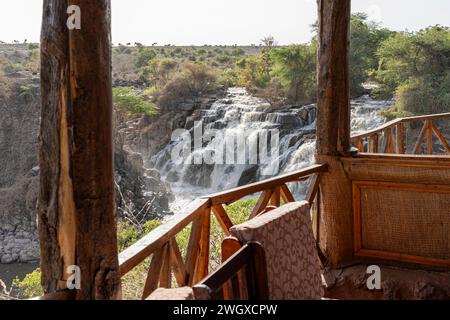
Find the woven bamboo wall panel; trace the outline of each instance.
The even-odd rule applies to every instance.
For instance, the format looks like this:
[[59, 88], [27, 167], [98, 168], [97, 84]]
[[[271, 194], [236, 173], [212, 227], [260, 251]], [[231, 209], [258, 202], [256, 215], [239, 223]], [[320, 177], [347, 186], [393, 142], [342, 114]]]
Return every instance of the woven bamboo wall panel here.
[[450, 188], [446, 186], [438, 186], [367, 182], [354, 182], [354, 205], [356, 241], [356, 252], [360, 251], [393, 253], [398, 254], [399, 260], [404, 256], [422, 257], [426, 259], [450, 261]]

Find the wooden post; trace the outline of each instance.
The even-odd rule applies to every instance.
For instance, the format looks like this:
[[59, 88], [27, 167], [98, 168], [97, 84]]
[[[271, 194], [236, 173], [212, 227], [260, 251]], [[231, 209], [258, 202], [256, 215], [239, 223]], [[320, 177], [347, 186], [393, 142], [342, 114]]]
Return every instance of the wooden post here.
[[432, 120], [427, 120], [426, 123], [428, 128], [427, 129], [427, 147], [428, 155], [432, 155], [433, 153], [433, 132], [432, 128], [433, 124]]
[[392, 129], [390, 128], [386, 128], [386, 129], [384, 132], [385, 140], [385, 144], [384, 153], [389, 154], [395, 153], [394, 152], [394, 147], [392, 133]]
[[405, 140], [404, 142], [405, 132], [405, 128], [404, 123], [399, 123], [396, 127], [396, 148], [397, 154], [404, 154], [406, 153]]
[[[76, 299], [109, 299], [120, 298], [120, 284], [116, 232], [116, 222], [114, 198], [112, 127], [110, 0], [44, 0], [41, 42], [41, 75], [42, 101], [40, 141], [40, 165], [41, 171], [40, 192], [38, 208], [41, 254], [42, 283], [46, 294], [66, 289], [67, 271], [68, 266], [75, 265], [81, 269], [81, 288], [76, 291]], [[69, 30], [66, 24], [68, 5], [77, 5], [81, 11], [81, 29]]]
[[350, 12], [350, 0], [318, 0], [319, 16], [319, 36], [318, 59], [318, 97], [317, 106], [318, 110], [317, 121], [317, 153], [323, 155], [335, 155], [348, 153], [350, 149], [350, 112], [349, 89], [349, 56]]
[[352, 197], [351, 184], [344, 170], [340, 157], [350, 155], [350, 111], [349, 88], [349, 50], [350, 28], [350, 0], [318, 0], [319, 16], [318, 78], [318, 101], [316, 161], [320, 163], [327, 163], [329, 167], [329, 172], [322, 175], [319, 198], [320, 212], [320, 235], [318, 235], [321, 250], [327, 255], [328, 265], [334, 266], [352, 259], [353, 255], [352, 221]]
[[369, 138], [369, 152], [372, 153], [378, 153], [378, 149], [379, 139], [378, 134], [375, 134], [370, 137]]

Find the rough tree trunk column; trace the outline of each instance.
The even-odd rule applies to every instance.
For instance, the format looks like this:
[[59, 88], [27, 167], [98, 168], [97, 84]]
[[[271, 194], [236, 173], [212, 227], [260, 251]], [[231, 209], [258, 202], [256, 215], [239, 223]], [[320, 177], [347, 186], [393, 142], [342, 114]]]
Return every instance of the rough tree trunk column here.
[[[110, 25], [110, 0], [44, 0], [44, 7], [41, 40], [41, 76], [42, 98], [40, 145], [40, 165], [41, 171], [40, 194], [38, 208], [41, 255], [42, 284], [46, 293], [53, 293], [66, 289], [66, 281], [70, 275], [66, 271], [68, 266], [77, 265], [81, 270], [81, 289], [76, 291], [76, 299], [112, 299], [120, 297], [120, 279], [118, 271], [118, 260], [114, 195], [112, 133], [111, 54]], [[76, 29], [69, 31], [66, 22], [68, 18], [67, 10], [70, 5], [78, 5], [81, 10], [81, 30]]]
[[348, 156], [350, 149], [350, 112], [349, 89], [349, 49], [350, 27], [350, 0], [318, 0], [319, 14], [318, 81], [317, 147], [316, 154], [316, 160], [321, 163], [328, 163], [330, 167], [329, 173], [324, 174], [321, 185], [320, 202], [320, 245], [327, 255], [329, 265], [334, 266], [351, 259], [353, 254], [351, 187], [350, 182], [347, 178], [340, 160], [340, 156]]

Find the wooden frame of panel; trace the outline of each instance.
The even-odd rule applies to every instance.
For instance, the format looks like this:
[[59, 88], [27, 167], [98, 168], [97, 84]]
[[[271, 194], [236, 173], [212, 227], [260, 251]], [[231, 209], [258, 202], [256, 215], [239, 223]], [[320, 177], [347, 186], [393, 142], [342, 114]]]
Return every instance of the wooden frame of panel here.
[[365, 187], [373, 189], [412, 191], [432, 193], [440, 193], [449, 194], [450, 198], [450, 186], [442, 185], [427, 185], [400, 183], [388, 182], [366, 181], [352, 181], [353, 213], [353, 225], [354, 247], [354, 255], [357, 257], [363, 257], [380, 259], [425, 265], [443, 267], [450, 267], [450, 260], [437, 259], [395, 252], [391, 252], [379, 250], [364, 249], [362, 246], [362, 227], [361, 220], [362, 216], [361, 203], [361, 188]]

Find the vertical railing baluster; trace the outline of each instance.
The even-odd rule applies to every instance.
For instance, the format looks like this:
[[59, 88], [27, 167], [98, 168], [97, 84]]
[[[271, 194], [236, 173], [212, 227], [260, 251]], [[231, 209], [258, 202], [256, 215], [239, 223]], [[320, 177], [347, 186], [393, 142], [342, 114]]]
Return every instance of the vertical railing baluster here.
[[275, 187], [273, 194], [272, 192], [271, 201], [271, 205], [275, 206], [276, 207], [280, 207], [281, 197], [280, 191], [280, 187], [278, 186], [279, 187]]
[[399, 123], [396, 127], [396, 152], [399, 154], [404, 154], [406, 153], [405, 146], [404, 138], [405, 132], [404, 127], [404, 123]]
[[378, 153], [378, 148], [379, 138], [378, 133], [375, 134], [369, 137], [369, 142], [368, 151], [371, 153]]
[[209, 271], [209, 264], [210, 242], [211, 216], [211, 208], [208, 208], [205, 212], [202, 217], [201, 228], [201, 233], [199, 251], [197, 264], [194, 279], [194, 283], [198, 282], [208, 275]]
[[433, 124], [432, 120], [428, 120], [426, 121], [427, 129], [427, 143], [428, 155], [432, 155], [433, 153], [433, 129], [432, 131]]

